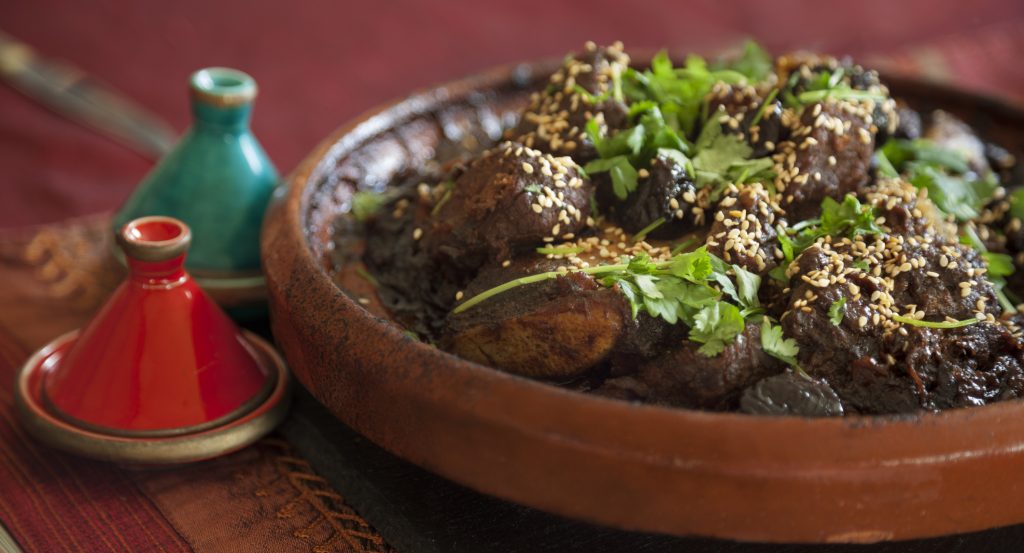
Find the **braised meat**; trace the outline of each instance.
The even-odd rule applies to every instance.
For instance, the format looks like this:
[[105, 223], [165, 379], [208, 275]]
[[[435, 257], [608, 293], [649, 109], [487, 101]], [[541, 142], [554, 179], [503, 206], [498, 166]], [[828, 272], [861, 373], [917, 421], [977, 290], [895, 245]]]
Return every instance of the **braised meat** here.
[[559, 156], [570, 155], [581, 164], [598, 157], [586, 132], [586, 124], [595, 118], [604, 131], [619, 129], [625, 124], [628, 108], [623, 102], [612, 97], [613, 82], [629, 65], [629, 57], [623, 51], [621, 42], [604, 49], [588, 42], [583, 53], [568, 57], [561, 68], [552, 75], [544, 91], [534, 93], [517, 126], [509, 135], [516, 140], [536, 149]]
[[[1010, 359], [998, 356], [1000, 351], [1015, 356], [1016, 349], [1006, 347], [1011, 333], [993, 317], [1001, 311], [992, 285], [981, 277], [986, 267], [976, 252], [960, 244], [947, 242], [938, 236], [888, 235], [870, 238], [844, 239], [834, 243], [821, 242], [805, 250], [792, 266], [788, 309], [780, 319], [786, 334], [794, 337], [801, 346], [800, 364], [811, 375], [828, 380], [849, 410], [861, 413], [904, 412], [950, 404], [960, 397], [1002, 393], [1006, 380], [996, 382], [973, 373], [1012, 370]], [[933, 329], [904, 324], [905, 320], [944, 321], [980, 320], [964, 328]], [[963, 362], [964, 351], [987, 346], [995, 356], [988, 365], [983, 357], [968, 365]], [[974, 389], [987, 383], [995, 388]], [[951, 360], [942, 364], [934, 361], [941, 358]], [[974, 346], [963, 341], [970, 335]], [[840, 302], [843, 309], [830, 310]], [[923, 373], [916, 370], [919, 364], [925, 369]]]
[[669, 158], [660, 156], [654, 158], [646, 172], [646, 176], [641, 177], [637, 190], [626, 198], [619, 207], [613, 211], [613, 216], [627, 232], [636, 233], [654, 224], [658, 225], [646, 235], [653, 239], [674, 239], [696, 228], [704, 223], [704, 212], [694, 184], [687, 175], [685, 168]]
[[[616, 345], [631, 319], [628, 307], [621, 294], [599, 285], [589, 276], [579, 273], [570, 274], [532, 286], [522, 287], [494, 299], [486, 309], [474, 309], [449, 315], [441, 340], [442, 347], [464, 358], [528, 377], [565, 380], [583, 373], [605, 359]], [[522, 260], [504, 270], [501, 266], [486, 270], [466, 288], [465, 299], [505, 281], [509, 275], [526, 275], [556, 268], [549, 260]]]
[[760, 346], [760, 328], [752, 323], [720, 354], [711, 358], [698, 352], [696, 344], [688, 343], [673, 351], [641, 364], [634, 376], [609, 380], [601, 392], [607, 395], [628, 397], [666, 405], [715, 410], [725, 410], [734, 409], [743, 390], [759, 380], [780, 370], [780, 363], [766, 354]]
[[731, 85], [719, 82], [713, 87], [708, 99], [708, 109], [712, 118], [717, 118], [724, 132], [738, 135], [754, 148], [753, 157], [763, 157], [771, 154], [784, 137], [785, 128], [782, 123], [783, 106], [778, 98], [769, 99], [762, 96], [755, 87], [748, 85]]
[[757, 274], [764, 274], [777, 266], [778, 260], [775, 253], [778, 249], [777, 233], [775, 228], [777, 223], [776, 216], [781, 210], [762, 185], [757, 183], [740, 187], [732, 186], [720, 202], [707, 241], [708, 250], [730, 263], [738, 264], [747, 270]]
[[594, 194], [589, 180], [582, 176], [571, 158], [557, 158], [514, 142], [505, 142], [475, 159], [452, 184], [449, 197], [439, 201], [422, 233], [422, 247], [436, 258], [466, 269], [478, 268], [487, 262], [505, 260], [522, 251], [530, 251], [540, 244], [572, 236], [587, 227], [590, 210], [589, 198]]
[[458, 356], [514, 374], [612, 398], [684, 408], [780, 416], [820, 417], [911, 413], [980, 405], [1024, 396], [1024, 299], [1024, 190], [1017, 152], [992, 144], [957, 116], [893, 98], [877, 72], [835, 57], [798, 53], [774, 59], [758, 47], [746, 47], [740, 59], [709, 63], [693, 55], [677, 66], [665, 52], [653, 57], [649, 67], [632, 67], [620, 43], [572, 54], [534, 95], [498, 145], [461, 146], [443, 141], [434, 150], [445, 157], [411, 170], [379, 199], [342, 198], [356, 213], [338, 226], [335, 260], [363, 260], [386, 314], [420, 338]]
[[791, 123], [791, 140], [784, 142], [773, 157], [777, 162], [777, 178], [775, 184], [782, 197], [781, 205], [792, 221], [813, 217], [825, 196], [838, 200], [850, 193], [858, 193], [871, 183], [869, 171], [875, 145], [874, 136], [866, 122], [871, 115], [859, 104], [842, 103], [828, 101], [807, 106], [798, 120]]
[[962, 154], [966, 159], [970, 168], [979, 173], [989, 169], [988, 161], [984, 144], [967, 124], [952, 114], [942, 110], [936, 110], [931, 115], [929, 123], [924, 131], [923, 136], [943, 148]]

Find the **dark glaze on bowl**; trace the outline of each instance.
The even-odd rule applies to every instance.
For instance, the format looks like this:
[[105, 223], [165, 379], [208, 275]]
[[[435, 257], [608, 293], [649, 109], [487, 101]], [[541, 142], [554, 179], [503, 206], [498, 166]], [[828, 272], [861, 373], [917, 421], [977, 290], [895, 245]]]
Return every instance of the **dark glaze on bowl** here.
[[[330, 136], [293, 174], [275, 202], [264, 226], [263, 249], [275, 334], [298, 379], [340, 419], [389, 451], [474, 489], [559, 514], [627, 529], [775, 542], [865, 542], [934, 536], [1024, 522], [1024, 507], [1018, 473], [1024, 457], [1024, 406], [1019, 401], [913, 416], [812, 419], [699, 412], [635, 404], [580, 394], [504, 373], [466, 361], [419, 342], [382, 317], [370, 283], [351, 277], [356, 268], [344, 264], [336, 276], [331, 254], [336, 216], [346, 210], [354, 187], [382, 187], [396, 175], [427, 160], [447, 127], [483, 128], [521, 105], [529, 88], [551, 71], [552, 64], [500, 69], [439, 87], [371, 112]], [[887, 79], [896, 94], [958, 113], [992, 140], [1019, 151], [1024, 113], [999, 102], [916, 81]], [[338, 287], [334, 277], [350, 284], [347, 292]]]

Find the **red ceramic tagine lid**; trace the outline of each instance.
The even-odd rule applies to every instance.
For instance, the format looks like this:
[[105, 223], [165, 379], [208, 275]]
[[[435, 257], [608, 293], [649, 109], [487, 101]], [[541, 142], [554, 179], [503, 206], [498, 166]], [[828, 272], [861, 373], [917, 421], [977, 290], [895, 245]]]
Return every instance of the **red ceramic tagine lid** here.
[[289, 399], [287, 372], [279, 355], [259, 337], [239, 330], [182, 268], [192, 236], [186, 224], [169, 217], [153, 216], [132, 220], [121, 229], [116, 238], [128, 261], [130, 275], [85, 328], [59, 338], [35, 354], [24, 366], [18, 382], [18, 408], [23, 422], [37, 437], [57, 447], [88, 456], [127, 462], [173, 463], [207, 458], [243, 447], [272, 429], [284, 417]]

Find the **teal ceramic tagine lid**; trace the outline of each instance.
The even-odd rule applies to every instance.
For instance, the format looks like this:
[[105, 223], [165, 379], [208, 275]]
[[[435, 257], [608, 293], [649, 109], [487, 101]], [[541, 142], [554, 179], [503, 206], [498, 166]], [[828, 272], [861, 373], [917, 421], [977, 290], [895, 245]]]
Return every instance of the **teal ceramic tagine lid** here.
[[114, 218], [113, 225], [116, 230], [137, 217], [156, 215], [170, 216], [182, 220], [192, 228], [193, 244], [185, 266], [205, 291], [223, 306], [239, 310], [261, 305], [264, 299], [264, 281], [260, 272], [259, 237], [263, 216], [272, 191], [278, 181], [278, 173], [250, 129], [249, 124], [257, 88], [253, 77], [235, 69], [213, 67], [196, 71], [189, 80], [193, 124], [173, 150], [144, 178]]

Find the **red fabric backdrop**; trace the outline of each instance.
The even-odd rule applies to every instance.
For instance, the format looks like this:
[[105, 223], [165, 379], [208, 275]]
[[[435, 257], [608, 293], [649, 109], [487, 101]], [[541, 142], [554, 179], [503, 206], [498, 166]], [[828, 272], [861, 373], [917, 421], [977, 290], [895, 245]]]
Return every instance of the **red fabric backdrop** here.
[[[841, 2], [760, 1], [634, 2], [595, 0], [580, 2], [523, 1], [500, 3], [453, 0], [445, 3], [398, 0], [356, 3], [326, 0], [289, 2], [173, 0], [169, 1], [90, 0], [6, 0], [0, 3], [0, 29], [34, 46], [43, 55], [64, 59], [103, 79], [169, 120], [180, 131], [189, 123], [184, 84], [191, 70], [210, 65], [230, 65], [253, 73], [262, 88], [253, 127], [282, 172], [287, 172], [329, 131], [369, 107], [421, 87], [502, 63], [559, 55], [591, 39], [602, 43], [622, 38], [628, 47], [661, 47], [713, 51], [751, 35], [776, 51], [800, 46], [859, 56], [898, 51], [913, 55], [915, 45], [1011, 25], [1010, 33], [1024, 34], [1024, 4], [1017, 0], [938, 1], [934, 0]], [[65, 121], [0, 84], [0, 228], [46, 222], [117, 207], [151, 164], [132, 152]], [[966, 74], [970, 84], [991, 86], [991, 79], [1014, 78], [1017, 87], [1024, 85], [1019, 68], [1011, 76]]]

